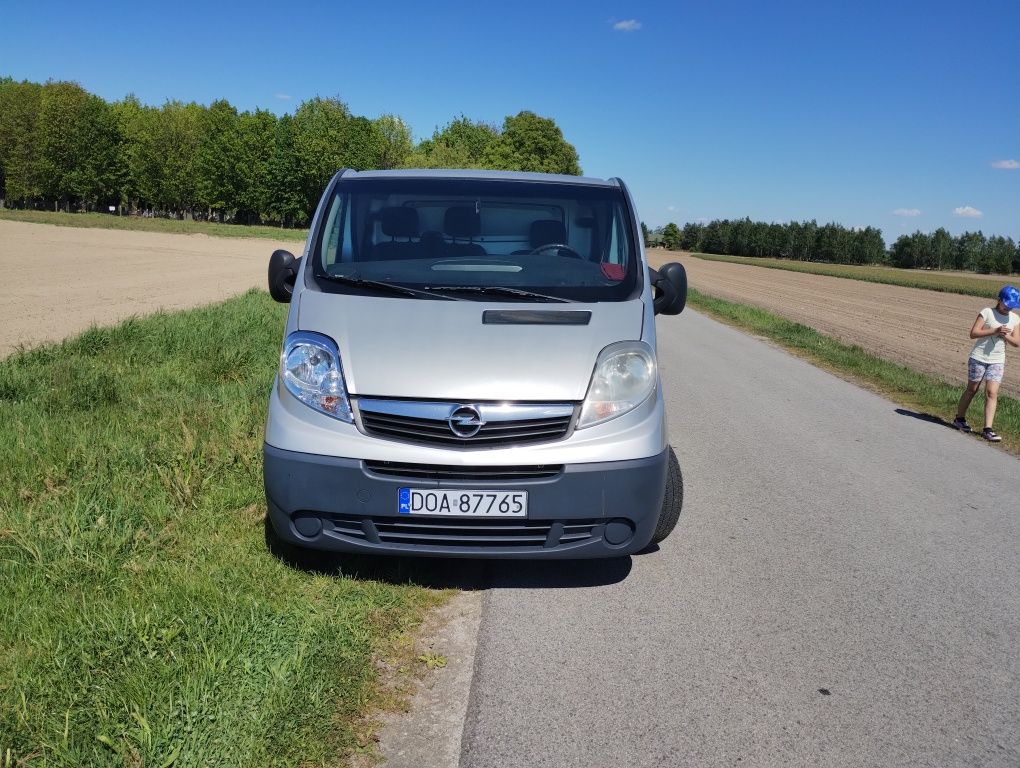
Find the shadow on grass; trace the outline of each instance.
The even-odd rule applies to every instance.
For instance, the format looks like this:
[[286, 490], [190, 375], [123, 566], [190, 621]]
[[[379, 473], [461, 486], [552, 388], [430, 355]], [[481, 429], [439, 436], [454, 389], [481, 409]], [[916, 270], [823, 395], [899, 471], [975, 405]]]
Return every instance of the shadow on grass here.
[[[266, 525], [266, 543], [270, 552], [290, 567], [311, 573], [363, 580], [381, 581], [392, 584], [410, 584], [439, 589], [479, 590], [499, 587], [532, 589], [545, 588], [581, 588], [619, 583], [627, 577], [633, 565], [631, 557], [587, 560], [550, 560], [546, 561], [356, 555], [307, 549], [296, 547], [277, 538], [270, 525]], [[657, 552], [658, 547], [651, 547], [645, 553]]]
[[895, 412], [900, 415], [911, 417], [922, 421], [939, 425], [951, 429], [955, 429], [953, 424], [938, 416], [924, 412], [917, 412], [902, 408], [896, 408]]

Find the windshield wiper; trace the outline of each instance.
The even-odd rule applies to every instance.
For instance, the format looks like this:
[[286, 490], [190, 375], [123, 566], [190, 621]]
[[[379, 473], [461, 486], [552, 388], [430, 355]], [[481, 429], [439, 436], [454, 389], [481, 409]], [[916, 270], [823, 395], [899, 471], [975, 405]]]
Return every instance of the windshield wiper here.
[[510, 296], [525, 298], [539, 299], [549, 301], [567, 303], [576, 303], [575, 300], [562, 297], [548, 295], [516, 288], [501, 286], [429, 286], [425, 290], [432, 292], [471, 293]]
[[368, 279], [355, 275], [331, 274], [323, 274], [319, 277], [335, 282], [407, 296], [421, 297], [433, 299], [437, 298], [457, 301], [461, 300], [451, 296], [433, 295], [426, 291], [414, 289], [403, 285]]

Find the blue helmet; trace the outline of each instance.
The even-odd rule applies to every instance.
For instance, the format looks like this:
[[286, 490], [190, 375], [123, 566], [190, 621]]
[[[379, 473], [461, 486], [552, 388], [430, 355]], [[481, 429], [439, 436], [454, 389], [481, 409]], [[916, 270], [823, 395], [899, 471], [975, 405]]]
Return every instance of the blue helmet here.
[[1000, 290], [998, 296], [999, 301], [1009, 310], [1020, 308], [1020, 291], [1014, 285], [1005, 285]]

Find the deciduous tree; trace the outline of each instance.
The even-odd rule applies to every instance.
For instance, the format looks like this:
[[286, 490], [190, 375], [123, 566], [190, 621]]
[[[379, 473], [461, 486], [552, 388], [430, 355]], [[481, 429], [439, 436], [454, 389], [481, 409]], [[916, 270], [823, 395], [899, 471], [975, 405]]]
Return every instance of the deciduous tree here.
[[502, 130], [497, 140], [485, 150], [484, 161], [487, 167], [496, 169], [577, 175], [581, 173], [576, 149], [564, 139], [562, 132], [552, 119], [541, 117], [530, 111], [523, 111], [514, 116], [508, 116], [504, 121]]

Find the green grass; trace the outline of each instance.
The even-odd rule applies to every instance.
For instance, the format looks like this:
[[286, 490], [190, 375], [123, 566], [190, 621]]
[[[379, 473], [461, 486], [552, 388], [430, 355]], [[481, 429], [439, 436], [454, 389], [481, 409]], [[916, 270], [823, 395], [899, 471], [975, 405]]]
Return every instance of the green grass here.
[[[688, 301], [690, 305], [716, 318], [764, 337], [824, 368], [876, 391], [913, 410], [950, 422], [953, 418], [963, 388], [962, 384], [952, 384], [868, 353], [858, 346], [843, 344], [809, 327], [757, 308], [712, 297], [690, 289]], [[1020, 454], [1020, 401], [1000, 394], [995, 422], [996, 430], [1004, 437], [1001, 446], [1013, 453]], [[984, 404], [983, 389], [974, 399], [970, 407], [971, 422], [981, 422]]]
[[445, 593], [412, 586], [309, 573], [288, 567], [267, 552], [263, 534], [264, 501], [261, 480], [261, 443], [267, 397], [275, 369], [286, 310], [254, 290], [218, 306], [128, 321], [114, 328], [94, 328], [63, 344], [20, 352], [0, 363], [0, 726], [0, 765], [334, 765], [358, 746], [364, 714], [378, 703], [373, 656], [418, 624], [427, 608], [445, 600]]
[[71, 213], [27, 210], [0, 209], [0, 220], [6, 220], [71, 227], [98, 228], [183, 234], [202, 234], [225, 237], [260, 238], [301, 241], [307, 239], [307, 229], [288, 229], [266, 226], [254, 226], [156, 218], [144, 218], [133, 216], [119, 216], [96, 213]]
[[950, 293], [978, 296], [986, 298], [994, 297], [1005, 278], [971, 276], [960, 273], [946, 274], [879, 266], [842, 265], [769, 258], [743, 257], [697, 253], [690, 254], [704, 260], [750, 265], [783, 270], [859, 280]]

